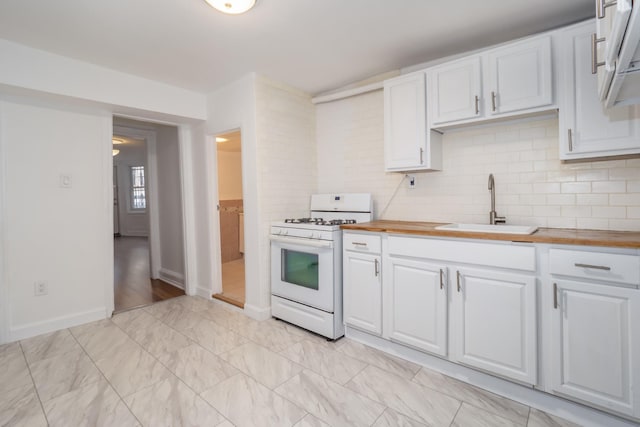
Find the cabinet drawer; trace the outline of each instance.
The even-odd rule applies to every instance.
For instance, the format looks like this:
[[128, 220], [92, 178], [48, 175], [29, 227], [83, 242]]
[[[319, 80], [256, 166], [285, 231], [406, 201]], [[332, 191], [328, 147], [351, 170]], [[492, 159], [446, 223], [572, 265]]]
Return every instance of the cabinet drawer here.
[[343, 236], [344, 249], [349, 250], [367, 253], [374, 253], [379, 254], [381, 251], [381, 239], [379, 235], [365, 234], [345, 233]]
[[390, 236], [388, 240], [389, 244], [389, 254], [408, 257], [432, 259], [458, 263], [475, 264], [485, 266], [531, 271], [535, 271], [536, 265], [535, 248], [530, 245], [497, 244], [493, 243], [446, 240], [427, 239]]
[[615, 254], [599, 252], [591, 252], [574, 250], [554, 249], [550, 249], [549, 256], [550, 273], [555, 274], [597, 280], [602, 280], [627, 284], [636, 286], [640, 286], [640, 257], [635, 255]]

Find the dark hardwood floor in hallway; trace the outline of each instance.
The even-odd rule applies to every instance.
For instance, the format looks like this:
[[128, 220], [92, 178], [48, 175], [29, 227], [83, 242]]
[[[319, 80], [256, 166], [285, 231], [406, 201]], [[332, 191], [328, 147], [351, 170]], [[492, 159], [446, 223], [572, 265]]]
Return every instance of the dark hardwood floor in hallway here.
[[149, 250], [148, 238], [144, 237], [115, 237], [114, 242], [114, 285], [115, 313], [150, 304], [154, 302], [169, 299], [177, 296], [184, 295], [184, 291], [161, 280], [150, 279]]

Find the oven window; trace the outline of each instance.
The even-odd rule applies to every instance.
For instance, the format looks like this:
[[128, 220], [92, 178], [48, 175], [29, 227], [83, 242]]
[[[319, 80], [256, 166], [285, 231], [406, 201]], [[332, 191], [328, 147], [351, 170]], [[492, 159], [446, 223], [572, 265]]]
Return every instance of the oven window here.
[[308, 253], [285, 249], [281, 249], [282, 253], [282, 267], [281, 272], [283, 281], [314, 290], [318, 290], [319, 277], [318, 266], [318, 254]]

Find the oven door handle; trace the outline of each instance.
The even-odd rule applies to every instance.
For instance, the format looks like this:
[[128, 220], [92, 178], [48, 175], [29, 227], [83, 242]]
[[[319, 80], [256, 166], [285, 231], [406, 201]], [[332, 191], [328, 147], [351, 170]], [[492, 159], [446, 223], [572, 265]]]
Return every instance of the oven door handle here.
[[294, 244], [303, 246], [307, 246], [319, 248], [333, 248], [333, 242], [329, 241], [317, 240], [302, 238], [298, 238], [279, 236], [275, 236], [271, 235], [269, 240], [282, 243]]

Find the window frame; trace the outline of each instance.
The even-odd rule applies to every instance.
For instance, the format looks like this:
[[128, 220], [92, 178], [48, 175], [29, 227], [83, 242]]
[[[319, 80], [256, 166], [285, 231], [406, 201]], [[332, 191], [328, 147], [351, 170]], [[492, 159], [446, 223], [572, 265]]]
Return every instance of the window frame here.
[[[147, 174], [146, 166], [142, 165], [129, 165], [128, 168], [129, 184], [128, 188], [127, 209], [128, 213], [133, 214], [145, 214], [148, 204]], [[136, 193], [135, 189], [142, 189], [144, 196], [144, 207], [140, 208], [134, 207], [134, 194]], [[135, 186], [134, 170], [141, 168], [142, 174], [143, 186]]]

